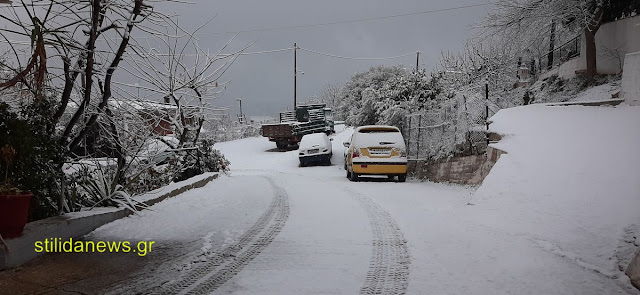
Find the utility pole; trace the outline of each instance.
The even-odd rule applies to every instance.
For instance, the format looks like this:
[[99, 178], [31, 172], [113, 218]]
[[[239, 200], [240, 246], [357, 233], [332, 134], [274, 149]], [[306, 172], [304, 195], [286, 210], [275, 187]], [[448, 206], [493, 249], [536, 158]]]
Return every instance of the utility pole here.
[[416, 59], [416, 74], [419, 70], [419, 60], [420, 52], [418, 51], [415, 53], [417, 54]]
[[297, 43], [294, 43], [294, 97], [293, 108], [294, 112], [296, 111], [297, 107]]
[[237, 101], [239, 101], [240, 115], [239, 122], [241, 123], [245, 123], [246, 119], [245, 121], [244, 118], [242, 108], [242, 98], [236, 98]]

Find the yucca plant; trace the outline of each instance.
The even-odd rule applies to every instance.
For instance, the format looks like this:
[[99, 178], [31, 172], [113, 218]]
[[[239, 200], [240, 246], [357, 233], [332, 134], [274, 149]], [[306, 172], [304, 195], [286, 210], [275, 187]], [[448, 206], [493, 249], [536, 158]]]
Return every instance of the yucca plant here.
[[85, 191], [88, 201], [92, 203], [91, 209], [99, 205], [104, 206], [116, 206], [123, 207], [137, 214], [139, 208], [147, 208], [146, 204], [133, 199], [130, 194], [125, 191], [125, 187], [117, 183], [116, 173], [109, 173], [108, 171], [104, 171], [103, 167], [98, 163], [96, 163], [96, 170], [86, 174], [84, 180], [79, 183], [81, 188]]

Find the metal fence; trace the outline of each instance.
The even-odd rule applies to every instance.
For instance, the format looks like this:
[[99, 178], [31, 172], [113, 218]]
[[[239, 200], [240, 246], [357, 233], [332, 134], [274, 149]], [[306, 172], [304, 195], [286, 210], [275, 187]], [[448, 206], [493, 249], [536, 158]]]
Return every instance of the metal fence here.
[[403, 132], [406, 141], [408, 160], [415, 160], [438, 159], [456, 155], [481, 154], [485, 152], [487, 143], [486, 119], [494, 114], [500, 108], [494, 103], [485, 99], [483, 87], [460, 92], [454, 99], [444, 107], [436, 111], [415, 112], [406, 117]]
[[581, 43], [581, 35], [577, 35], [576, 37], [566, 42], [560, 46], [538, 58], [538, 63], [537, 72], [542, 73], [546, 71], [562, 64], [567, 61], [580, 55]]

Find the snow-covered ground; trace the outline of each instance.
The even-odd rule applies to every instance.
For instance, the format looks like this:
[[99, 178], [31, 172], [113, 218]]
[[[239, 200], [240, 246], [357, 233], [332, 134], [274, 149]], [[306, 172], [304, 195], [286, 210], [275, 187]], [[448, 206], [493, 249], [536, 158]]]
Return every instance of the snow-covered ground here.
[[624, 106], [607, 108], [583, 107], [554, 107], [534, 105], [500, 111], [493, 118], [492, 130], [506, 135], [496, 147], [506, 151], [477, 192], [474, 188], [411, 180], [404, 184], [378, 179], [354, 183], [347, 180], [343, 168], [343, 143], [354, 129], [338, 130], [333, 141], [332, 166], [298, 167], [297, 151], [280, 152], [266, 138], [249, 138], [215, 145], [231, 160], [231, 174], [215, 180], [206, 186], [157, 204], [140, 216], [131, 216], [100, 228], [89, 236], [93, 239], [126, 240], [155, 240], [160, 250], [147, 256], [151, 266], [132, 276], [136, 277], [111, 290], [113, 294], [136, 291], [163, 290], [168, 293], [263, 294], [400, 294], [510, 294], [637, 294], [617, 266], [618, 254], [625, 231], [640, 223], [640, 155], [636, 152], [640, 143], [640, 108]]
[[[547, 103], [570, 102], [587, 102], [611, 100], [615, 94], [619, 94], [621, 87], [621, 79], [615, 77], [611, 77], [605, 81], [601, 81], [602, 84], [594, 87], [590, 87], [583, 89], [584, 85], [584, 81], [577, 78], [566, 80], [561, 79], [549, 80], [536, 81], [529, 89], [533, 94], [534, 99], [533, 103]], [[526, 88], [517, 88], [511, 91], [517, 97], [522, 97]], [[518, 99], [513, 101], [520, 105], [523, 101]]]
[[[553, 107], [534, 105], [499, 111], [492, 119], [491, 129], [504, 135], [503, 139], [494, 146], [509, 153], [502, 156], [473, 198], [474, 208], [472, 215], [479, 224], [529, 241], [541, 250], [557, 256], [558, 262], [565, 261], [565, 273], [569, 273], [572, 268], [590, 272], [604, 278], [620, 278], [620, 285], [628, 285], [626, 276], [618, 270], [618, 259], [616, 251], [624, 250], [623, 237], [626, 229], [636, 228], [640, 221], [640, 155], [637, 150], [640, 145], [640, 108], [627, 106], [611, 107], [587, 107], [579, 106]], [[558, 276], [567, 282], [580, 278], [567, 275]], [[575, 284], [586, 286], [590, 284], [576, 280]], [[604, 288], [601, 294], [614, 292]]]

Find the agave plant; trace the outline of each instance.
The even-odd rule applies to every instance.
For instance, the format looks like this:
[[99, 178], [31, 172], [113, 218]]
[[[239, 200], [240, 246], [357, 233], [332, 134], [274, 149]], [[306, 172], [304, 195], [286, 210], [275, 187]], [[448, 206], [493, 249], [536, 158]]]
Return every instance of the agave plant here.
[[96, 169], [85, 178], [84, 181], [80, 182], [80, 186], [85, 192], [89, 201], [93, 203], [92, 208], [101, 205], [111, 205], [123, 207], [137, 214], [139, 208], [147, 208], [146, 204], [133, 199], [130, 194], [125, 191], [125, 187], [117, 183], [116, 173], [108, 173], [102, 166], [98, 164]]

